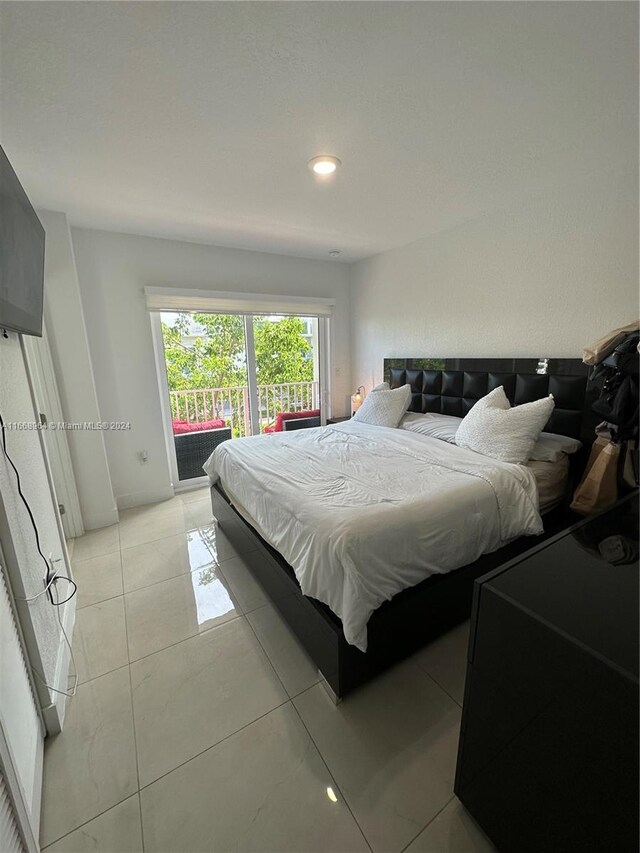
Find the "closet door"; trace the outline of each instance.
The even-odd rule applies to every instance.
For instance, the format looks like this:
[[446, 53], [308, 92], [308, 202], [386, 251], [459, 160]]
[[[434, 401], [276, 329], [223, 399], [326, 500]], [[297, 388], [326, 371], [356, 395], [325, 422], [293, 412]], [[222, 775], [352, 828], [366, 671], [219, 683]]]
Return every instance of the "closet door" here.
[[22, 853], [25, 849], [22, 841], [22, 837], [18, 827], [17, 818], [13, 804], [6, 781], [2, 772], [0, 770], [0, 850], [4, 853]]
[[44, 731], [32, 689], [23, 648], [6, 581], [0, 551], [0, 852], [26, 851], [30, 853], [39, 849], [38, 842], [42, 773]]

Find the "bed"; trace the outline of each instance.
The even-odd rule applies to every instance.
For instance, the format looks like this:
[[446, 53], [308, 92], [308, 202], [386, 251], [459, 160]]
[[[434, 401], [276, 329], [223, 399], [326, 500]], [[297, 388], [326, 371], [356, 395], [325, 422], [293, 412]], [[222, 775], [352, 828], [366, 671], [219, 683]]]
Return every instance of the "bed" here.
[[[213, 513], [228, 536], [253, 536], [258, 549], [247, 558], [251, 569], [317, 665], [335, 699], [469, 616], [473, 580], [557, 531], [568, 519], [564, 505], [540, 519], [535, 470], [490, 459], [440, 440], [392, 429], [349, 421], [324, 428], [252, 438], [221, 445], [205, 467], [212, 480]], [[590, 425], [586, 367], [574, 360], [544, 361], [542, 374], [538, 360], [474, 360], [471, 364], [448, 360], [385, 361], [385, 376], [393, 389], [408, 383], [412, 391], [410, 410], [463, 416], [487, 391], [502, 384], [512, 403], [526, 402], [553, 393], [557, 403], [547, 430], [588, 440]]]

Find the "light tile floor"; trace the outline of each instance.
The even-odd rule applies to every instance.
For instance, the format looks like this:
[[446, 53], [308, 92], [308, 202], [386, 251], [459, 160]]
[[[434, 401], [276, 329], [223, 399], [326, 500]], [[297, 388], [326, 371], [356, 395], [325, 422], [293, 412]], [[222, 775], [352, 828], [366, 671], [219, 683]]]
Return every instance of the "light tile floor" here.
[[452, 793], [464, 681], [468, 625], [458, 628], [334, 706], [319, 682], [317, 671], [244, 564], [253, 547], [234, 547], [212, 520], [208, 489], [201, 489], [160, 504], [122, 512], [119, 525], [87, 534], [73, 544], [73, 566], [78, 585], [78, 610], [73, 642], [80, 683], [76, 697], [69, 701], [64, 732], [46, 743], [41, 842], [47, 853], [134, 853], [139, 851], [181, 853], [241, 851], [281, 853], [371, 851], [378, 853], [491, 853], [495, 850]]

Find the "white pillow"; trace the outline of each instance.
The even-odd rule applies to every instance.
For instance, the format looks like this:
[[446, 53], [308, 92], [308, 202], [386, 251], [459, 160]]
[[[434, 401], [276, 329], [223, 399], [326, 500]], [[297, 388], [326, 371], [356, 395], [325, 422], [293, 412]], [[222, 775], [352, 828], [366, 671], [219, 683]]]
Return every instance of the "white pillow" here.
[[443, 415], [436, 413], [428, 413], [424, 414], [408, 412], [402, 419], [399, 425], [399, 428], [442, 440], [451, 443], [455, 443], [455, 438], [457, 431], [462, 419], [458, 417]]
[[382, 390], [389, 390], [390, 386], [388, 382], [384, 381], [374, 387], [373, 386], [371, 393], [376, 392]]
[[456, 443], [460, 446], [506, 462], [523, 463], [528, 460], [544, 426], [552, 413], [555, 404], [552, 396], [511, 408], [503, 388], [499, 386], [477, 402], [462, 421], [456, 433]]
[[[408, 412], [401, 420], [399, 428], [439, 439], [451, 443], [456, 443], [455, 437], [462, 418], [434, 413], [428, 413], [424, 414]], [[551, 462], [557, 462], [565, 456], [577, 452], [582, 446], [581, 441], [565, 436], [552, 433], [542, 432], [535, 444], [530, 456], [530, 461]]]
[[551, 462], [558, 462], [563, 456], [577, 452], [582, 446], [581, 442], [575, 439], [565, 436], [557, 434], [542, 432], [531, 453], [530, 460], [534, 461]]
[[411, 401], [411, 388], [408, 383], [399, 388], [391, 390], [381, 390], [369, 394], [351, 420], [367, 423], [373, 425], [396, 428]]

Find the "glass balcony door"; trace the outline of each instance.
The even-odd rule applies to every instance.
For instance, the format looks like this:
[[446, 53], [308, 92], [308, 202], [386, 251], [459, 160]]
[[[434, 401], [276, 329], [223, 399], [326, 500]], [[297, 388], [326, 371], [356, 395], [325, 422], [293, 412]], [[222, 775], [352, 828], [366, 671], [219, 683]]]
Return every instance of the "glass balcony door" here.
[[181, 312], [160, 314], [175, 459], [174, 474], [180, 482], [202, 476], [202, 464], [221, 440], [283, 431], [285, 422], [296, 421], [292, 428], [319, 424], [321, 401], [319, 322], [318, 318], [283, 315], [219, 314]]
[[252, 325], [247, 337], [253, 337], [254, 364], [249, 359], [250, 373], [255, 366], [255, 395], [251, 395], [255, 417], [254, 432], [269, 433], [283, 431], [285, 422], [294, 421], [307, 425], [314, 418], [320, 418], [320, 394], [318, 324], [317, 318], [299, 316], [255, 315], [250, 318]]

